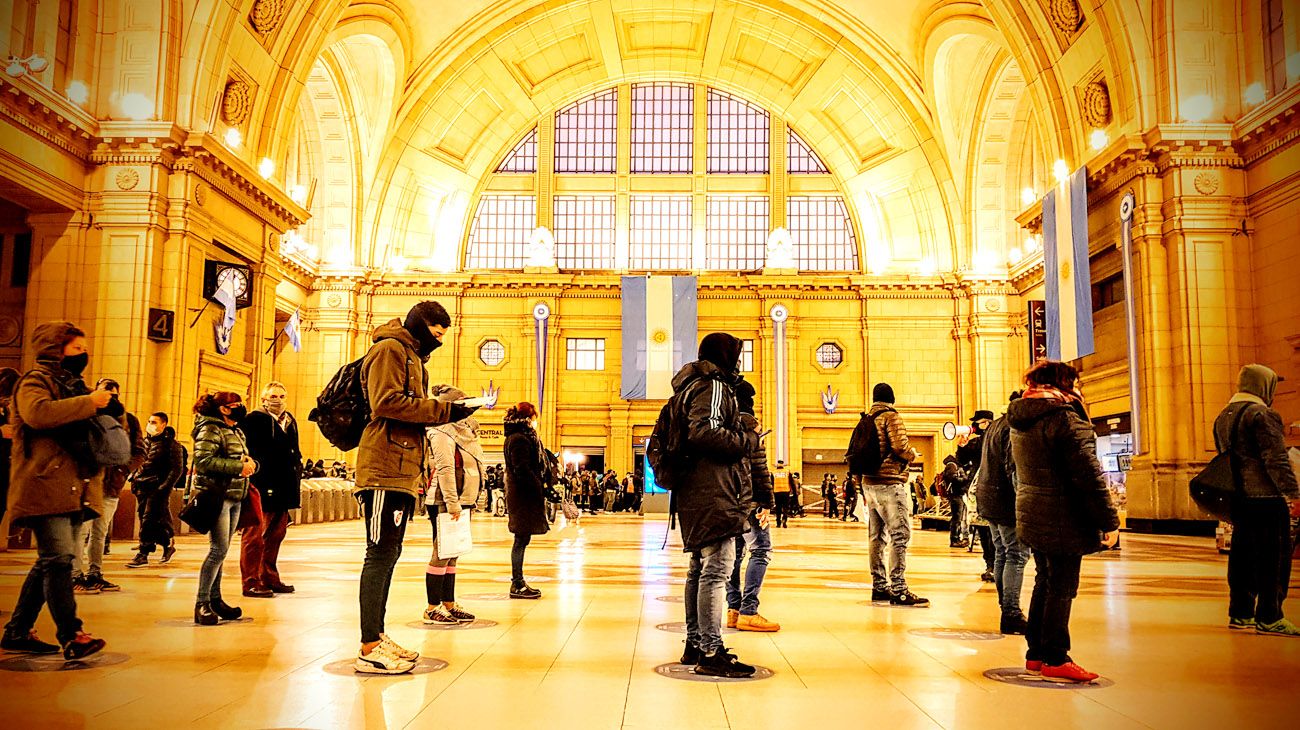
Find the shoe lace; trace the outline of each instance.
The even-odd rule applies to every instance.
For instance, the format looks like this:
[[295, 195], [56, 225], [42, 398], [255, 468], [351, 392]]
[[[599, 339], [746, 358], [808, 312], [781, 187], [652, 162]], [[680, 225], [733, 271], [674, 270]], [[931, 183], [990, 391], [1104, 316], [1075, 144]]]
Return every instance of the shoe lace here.
[[386, 634], [381, 634], [381, 639], [379, 647], [384, 649], [394, 656], [399, 658], [399, 652], [407, 651], [393, 640]]

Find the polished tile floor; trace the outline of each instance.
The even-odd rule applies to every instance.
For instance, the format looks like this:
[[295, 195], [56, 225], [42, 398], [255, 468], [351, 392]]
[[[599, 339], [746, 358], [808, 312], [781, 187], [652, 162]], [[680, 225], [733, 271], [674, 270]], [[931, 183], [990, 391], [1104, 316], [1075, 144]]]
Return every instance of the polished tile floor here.
[[[864, 528], [809, 516], [774, 534], [776, 548], [761, 611], [784, 626], [779, 634], [731, 634], [725, 639], [741, 658], [774, 671], [766, 681], [721, 684], [675, 680], [654, 671], [680, 654], [683, 636], [655, 628], [681, 619], [685, 558], [661, 519], [601, 515], [533, 541], [526, 572], [546, 596], [537, 602], [506, 601], [509, 541], [503, 519], [486, 518], [476, 525], [476, 552], [463, 559], [457, 585], [465, 606], [496, 626], [460, 631], [425, 630], [418, 621], [424, 602], [422, 566], [431, 545], [426, 521], [413, 522], [389, 602], [388, 631], [400, 642], [448, 663], [441, 671], [402, 677], [362, 677], [326, 671], [330, 664], [349, 661], [356, 646], [357, 583], [364, 538], [358, 522], [293, 527], [281, 556], [282, 571], [297, 595], [239, 601], [251, 621], [200, 629], [189, 622], [198, 567], [207, 548], [204, 538], [186, 537], [173, 564], [127, 571], [128, 545], [119, 545], [109, 557], [108, 577], [122, 584], [122, 593], [80, 597], [77, 604], [89, 630], [109, 640], [106, 659], [119, 663], [55, 672], [0, 672], [0, 726], [7, 728], [575, 728], [891, 728], [1295, 728], [1300, 698], [1300, 641], [1231, 633], [1225, 627], [1225, 562], [1208, 539], [1125, 536], [1122, 552], [1088, 558], [1073, 621], [1076, 659], [1114, 684], [1083, 689], [1008, 685], [985, 678], [984, 670], [1021, 664], [1023, 641], [978, 635], [998, 628], [995, 590], [979, 581], [980, 557], [946, 548], [946, 534], [915, 532], [909, 574], [914, 589], [934, 601], [931, 609], [870, 607]], [[0, 604], [8, 615], [32, 551], [0, 553]], [[232, 553], [225, 584], [227, 595], [236, 593], [238, 566]], [[38, 626], [47, 639], [54, 631], [45, 615]]]

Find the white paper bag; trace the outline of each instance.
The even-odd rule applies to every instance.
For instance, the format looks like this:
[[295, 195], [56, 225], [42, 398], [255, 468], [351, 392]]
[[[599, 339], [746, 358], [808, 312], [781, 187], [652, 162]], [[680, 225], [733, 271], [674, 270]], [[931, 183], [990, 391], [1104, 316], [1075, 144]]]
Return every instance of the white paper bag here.
[[448, 559], [462, 556], [470, 552], [473, 546], [470, 525], [471, 510], [463, 509], [458, 520], [453, 520], [449, 513], [438, 513], [437, 518], [438, 529], [437, 540], [437, 550], [439, 558]]

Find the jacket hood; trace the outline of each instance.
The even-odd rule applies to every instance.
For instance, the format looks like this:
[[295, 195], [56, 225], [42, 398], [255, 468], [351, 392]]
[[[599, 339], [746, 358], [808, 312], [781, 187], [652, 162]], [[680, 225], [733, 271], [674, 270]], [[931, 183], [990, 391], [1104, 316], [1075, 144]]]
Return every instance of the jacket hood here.
[[1257, 364], [1250, 364], [1241, 369], [1238, 379], [1238, 393], [1252, 395], [1262, 400], [1265, 405], [1272, 406], [1276, 389], [1280, 379], [1276, 372], [1265, 366]]
[[703, 361], [711, 362], [724, 372], [735, 372], [744, 345], [741, 340], [726, 332], [715, 332], [705, 336], [701, 342], [698, 351], [698, 358]]
[[176, 437], [176, 433], [173, 427], [169, 425], [165, 427], [158, 435], [148, 436], [149, 439], [162, 440], [174, 440]]
[[69, 331], [76, 329], [76, 326], [69, 322], [51, 322], [38, 325], [33, 332], [32, 342], [35, 348], [37, 359], [58, 362], [63, 359], [63, 347]]
[[895, 405], [891, 403], [878, 401], [873, 403], [867, 411], [861, 415], [866, 416], [878, 415], [880, 413], [887, 411], [892, 411], [897, 412]]
[[1055, 412], [1072, 410], [1069, 404], [1060, 400], [1044, 398], [1019, 399], [1008, 406], [1007, 420], [1012, 427], [1022, 431], [1030, 428], [1041, 419]]
[[[404, 326], [401, 320], [394, 318], [375, 329], [371, 339], [375, 344], [386, 339], [396, 340], [412, 351], [418, 354], [419, 345], [415, 338]], [[428, 361], [426, 355], [421, 361]]]
[[672, 386], [675, 393], [681, 392], [692, 382], [701, 378], [724, 379], [724, 372], [715, 364], [706, 360], [698, 360], [685, 364], [672, 379]]
[[481, 443], [476, 434], [478, 425], [474, 418], [467, 418], [460, 421], [442, 424], [431, 429], [440, 432], [452, 438], [461, 449], [475, 456], [478, 461], [483, 461], [483, 453]]
[[513, 419], [507, 418], [503, 420], [503, 432], [506, 436], [517, 433], [528, 433], [533, 432], [526, 419]]

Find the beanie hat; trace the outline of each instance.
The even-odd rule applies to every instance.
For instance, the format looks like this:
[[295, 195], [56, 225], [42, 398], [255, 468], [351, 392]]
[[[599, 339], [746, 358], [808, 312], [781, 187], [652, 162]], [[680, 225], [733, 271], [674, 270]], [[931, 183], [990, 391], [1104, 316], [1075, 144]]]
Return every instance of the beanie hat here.
[[874, 386], [872, 398], [874, 402], [881, 402], [891, 404], [896, 403], [893, 387], [886, 383], [879, 383]]

